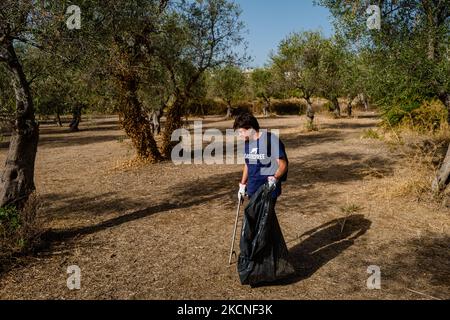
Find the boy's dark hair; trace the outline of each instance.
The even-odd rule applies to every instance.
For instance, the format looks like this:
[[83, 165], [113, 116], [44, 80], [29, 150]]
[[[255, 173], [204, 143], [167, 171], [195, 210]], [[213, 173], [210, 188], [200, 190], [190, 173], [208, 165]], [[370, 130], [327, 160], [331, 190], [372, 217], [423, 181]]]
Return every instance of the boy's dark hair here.
[[260, 130], [260, 126], [256, 118], [250, 113], [248, 111], [237, 116], [234, 123], [233, 129], [236, 130], [240, 128], [249, 129], [255, 129], [253, 130], [258, 131]]

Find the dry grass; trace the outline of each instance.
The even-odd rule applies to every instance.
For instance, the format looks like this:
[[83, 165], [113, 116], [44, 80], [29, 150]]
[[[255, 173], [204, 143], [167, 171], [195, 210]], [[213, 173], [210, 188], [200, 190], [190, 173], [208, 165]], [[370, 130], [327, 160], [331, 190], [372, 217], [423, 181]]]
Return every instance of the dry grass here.
[[450, 131], [448, 125], [443, 125], [438, 131], [425, 133], [419, 132], [410, 126], [404, 126], [386, 131], [377, 130], [378, 139], [385, 141], [393, 149], [395, 149], [402, 159], [402, 166], [391, 175], [385, 177], [371, 167], [364, 171], [367, 175], [382, 178], [383, 187], [378, 192], [388, 199], [407, 197], [412, 198], [418, 201], [424, 200], [432, 202], [440, 203], [442, 198], [432, 192], [431, 186], [437, 170], [444, 158], [450, 141]]
[[[176, 166], [170, 163], [119, 166], [136, 156], [127, 141], [119, 144], [117, 138], [123, 136], [117, 125], [117, 118], [103, 119], [88, 127], [84, 122], [79, 133], [73, 134], [52, 126], [43, 126], [36, 168], [36, 183], [43, 202], [44, 227], [53, 229], [48, 236], [49, 246], [25, 263], [0, 275], [0, 298], [5, 299], [368, 299], [426, 299], [430, 296], [444, 299], [450, 297], [448, 282], [448, 245], [450, 219], [447, 208], [431, 207], [427, 199], [412, 202], [410, 197], [386, 198], [378, 193], [401, 179], [401, 171], [416, 165], [406, 158], [401, 148], [408, 144], [388, 146], [383, 140], [360, 138], [364, 130], [376, 129], [379, 120], [369, 113], [356, 118], [332, 120], [328, 115], [317, 115], [320, 132], [302, 132], [305, 117], [291, 116], [260, 120], [262, 127], [278, 128], [286, 145], [290, 161], [289, 176], [277, 205], [277, 213], [298, 277], [290, 284], [252, 289], [240, 285], [235, 266], [228, 266], [229, 245], [236, 209], [236, 187], [240, 178], [241, 165], [208, 166], [204, 165]], [[382, 290], [370, 291], [366, 286], [368, 265], [379, 265], [382, 271]], [[68, 265], [79, 265], [82, 271], [81, 291], [69, 291], [66, 286]], [[216, 117], [206, 117], [205, 128], [230, 128], [232, 123]], [[0, 151], [0, 162], [6, 157], [6, 149]]]

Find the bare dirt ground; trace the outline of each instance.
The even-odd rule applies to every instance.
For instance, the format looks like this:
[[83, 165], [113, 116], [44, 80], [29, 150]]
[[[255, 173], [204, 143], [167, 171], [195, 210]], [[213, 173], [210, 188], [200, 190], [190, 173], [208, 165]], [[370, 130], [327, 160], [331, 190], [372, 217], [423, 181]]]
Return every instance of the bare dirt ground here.
[[[416, 164], [405, 159], [402, 154], [382, 141], [361, 138], [365, 130], [376, 127], [379, 120], [374, 113], [359, 113], [359, 118], [334, 120], [326, 116], [318, 116], [320, 131], [307, 133], [304, 129], [305, 118], [292, 116], [261, 120], [262, 127], [279, 129], [290, 159], [289, 177], [277, 206], [277, 213], [298, 276], [287, 284], [254, 289], [240, 285], [235, 265], [228, 266], [228, 255], [235, 214], [237, 186], [240, 176], [241, 165], [204, 165], [178, 166], [168, 163], [125, 168], [120, 165], [134, 156], [133, 150], [118, 125], [117, 118], [93, 119], [82, 123], [80, 133], [68, 133], [66, 129], [48, 125], [42, 126], [36, 171], [36, 185], [43, 204], [42, 216], [44, 227], [52, 229], [51, 245], [0, 276], [0, 299], [419, 299], [450, 299], [450, 212], [430, 201], [417, 201], [413, 196], [394, 197], [392, 186], [405, 171], [414, 172]], [[71, 264], [81, 267], [81, 290], [71, 291], [66, 287], [67, 269]], [[366, 284], [368, 277], [367, 268], [373, 264], [381, 268], [381, 290], [369, 290]], [[205, 127], [231, 128], [231, 122], [212, 117], [205, 119]], [[5, 143], [0, 150], [0, 162], [4, 161], [7, 150]]]

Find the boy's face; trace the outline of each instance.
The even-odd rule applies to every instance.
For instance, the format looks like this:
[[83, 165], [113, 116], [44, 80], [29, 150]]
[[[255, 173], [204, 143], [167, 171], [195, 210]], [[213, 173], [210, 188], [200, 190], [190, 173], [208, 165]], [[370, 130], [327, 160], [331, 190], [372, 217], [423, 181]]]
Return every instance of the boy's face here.
[[245, 139], [243, 140], [248, 141], [252, 139], [256, 136], [256, 131], [252, 128], [248, 129], [244, 128], [239, 128], [238, 130], [238, 134], [240, 138]]

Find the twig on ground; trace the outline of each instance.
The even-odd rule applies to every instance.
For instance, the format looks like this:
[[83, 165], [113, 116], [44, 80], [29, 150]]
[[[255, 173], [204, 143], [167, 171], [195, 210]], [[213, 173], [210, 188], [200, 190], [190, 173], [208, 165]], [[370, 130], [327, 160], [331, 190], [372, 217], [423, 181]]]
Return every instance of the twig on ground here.
[[435, 300], [443, 300], [441, 299], [436, 297], [417, 291], [407, 288], [408, 291], [424, 296]]

